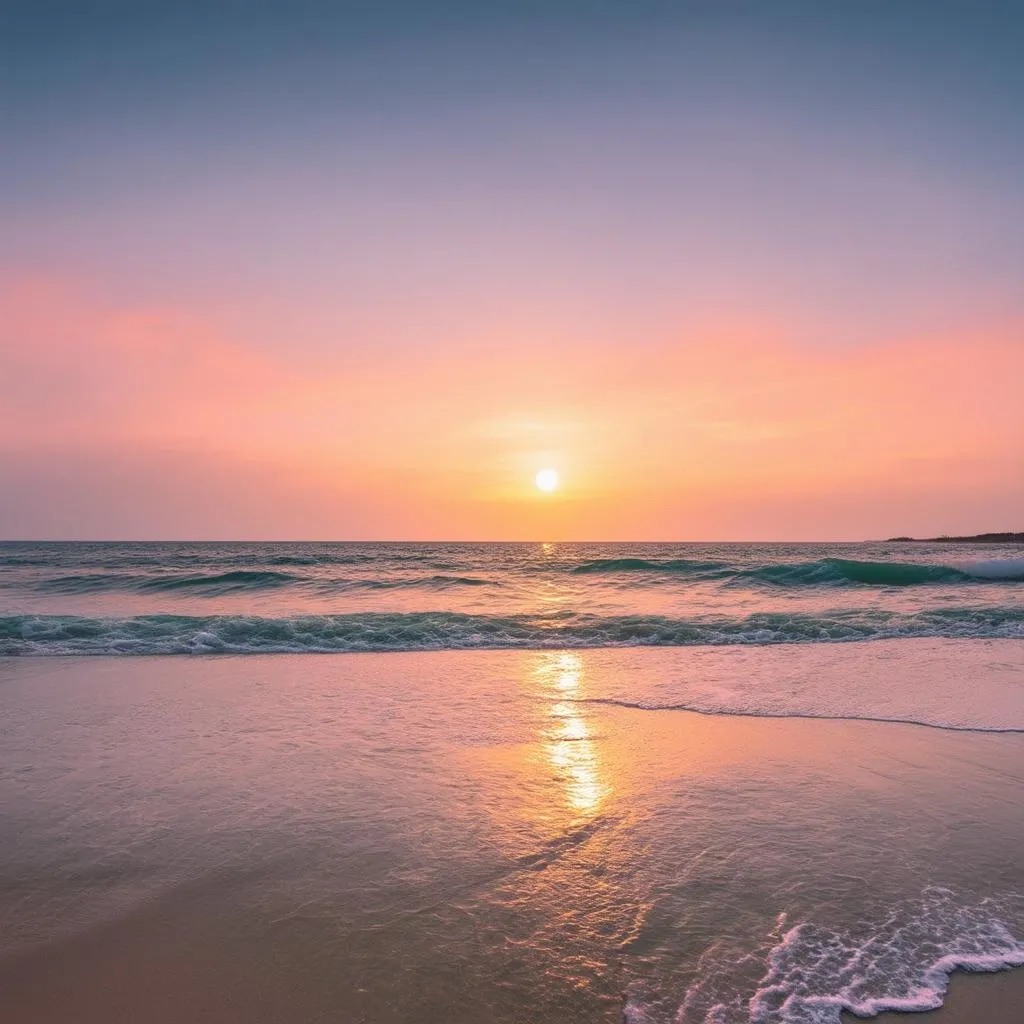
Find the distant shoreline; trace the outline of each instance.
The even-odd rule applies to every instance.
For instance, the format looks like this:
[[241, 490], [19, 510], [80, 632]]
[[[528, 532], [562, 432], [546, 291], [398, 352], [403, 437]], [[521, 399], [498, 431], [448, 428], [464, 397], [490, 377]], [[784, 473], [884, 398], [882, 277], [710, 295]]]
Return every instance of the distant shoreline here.
[[969, 536], [943, 536], [928, 538], [918, 538], [903, 536], [888, 538], [885, 543], [905, 542], [910, 543], [1024, 543], [1024, 531], [1015, 533], [987, 533]]

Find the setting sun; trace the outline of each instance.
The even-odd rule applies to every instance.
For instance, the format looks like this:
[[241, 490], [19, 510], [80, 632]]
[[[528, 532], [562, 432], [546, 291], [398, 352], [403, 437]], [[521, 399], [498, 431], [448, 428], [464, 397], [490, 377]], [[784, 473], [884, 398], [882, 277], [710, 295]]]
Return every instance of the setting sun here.
[[535, 484], [538, 489], [545, 492], [554, 492], [559, 486], [560, 481], [557, 470], [548, 468], [540, 470], [535, 477]]

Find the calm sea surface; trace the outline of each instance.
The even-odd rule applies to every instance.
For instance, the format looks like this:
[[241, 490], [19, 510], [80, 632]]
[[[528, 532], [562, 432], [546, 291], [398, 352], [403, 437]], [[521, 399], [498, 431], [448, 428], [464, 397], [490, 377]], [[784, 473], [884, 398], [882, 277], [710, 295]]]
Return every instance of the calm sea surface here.
[[452, 1022], [650, 1021], [654, 1024], [836, 1024], [844, 1008], [862, 1014], [939, 1005], [951, 969], [997, 970], [1024, 962], [1024, 557], [1019, 549], [941, 545], [4, 544], [0, 558], [0, 993], [19, 1024], [129, 1020]]

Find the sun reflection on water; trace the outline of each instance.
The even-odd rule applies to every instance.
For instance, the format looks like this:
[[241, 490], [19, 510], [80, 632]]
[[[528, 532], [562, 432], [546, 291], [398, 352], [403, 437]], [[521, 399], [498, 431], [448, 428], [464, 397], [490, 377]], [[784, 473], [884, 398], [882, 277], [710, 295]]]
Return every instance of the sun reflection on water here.
[[534, 670], [536, 680], [544, 690], [557, 699], [551, 703], [551, 727], [544, 732], [544, 753], [559, 779], [563, 781], [567, 800], [572, 810], [581, 815], [594, 815], [610, 793], [610, 788], [602, 777], [602, 768], [597, 745], [594, 741], [587, 718], [580, 711], [580, 705], [570, 698], [580, 694], [583, 681], [583, 658], [574, 652], [546, 652], [541, 654]]

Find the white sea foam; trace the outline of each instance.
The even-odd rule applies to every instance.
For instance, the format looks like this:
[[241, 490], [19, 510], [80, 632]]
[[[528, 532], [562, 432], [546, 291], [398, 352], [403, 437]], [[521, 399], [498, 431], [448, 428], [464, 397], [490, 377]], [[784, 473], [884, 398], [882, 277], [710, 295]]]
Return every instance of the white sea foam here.
[[127, 618], [101, 618], [61, 615], [0, 615], [0, 655], [169, 654], [206, 653], [324, 653], [341, 651], [512, 648], [582, 648], [648, 646], [751, 646], [828, 643], [905, 638], [1024, 639], [1024, 608], [1011, 603], [1004, 606], [947, 606], [903, 615], [873, 608], [840, 609], [811, 614], [783, 611], [734, 616], [696, 614], [691, 618], [672, 618], [662, 615], [594, 615], [566, 610], [536, 614], [469, 614], [445, 611], [303, 615], [274, 618], [249, 615], [144, 615]]
[[[688, 989], [682, 1003], [674, 1013], [664, 1011], [662, 998], [637, 987], [630, 992], [622, 1018], [628, 1023], [654, 1021], [678, 1024], [839, 1024], [844, 1010], [865, 1018], [886, 1011], [917, 1012], [941, 1007], [953, 971], [991, 972], [1024, 965], [1024, 942], [1012, 932], [1004, 919], [1008, 914], [1020, 921], [1020, 896], [964, 902], [950, 889], [929, 886], [919, 898], [894, 905], [875, 922], [859, 922], [846, 929], [808, 920], [785, 930], [784, 918], [780, 918], [780, 930], [768, 938], [776, 944], [742, 952], [728, 944], [710, 949], [701, 962], [702, 974]], [[760, 960], [760, 981], [749, 969], [752, 960]]]
[[1024, 580], [1024, 558], [1018, 559], [995, 559], [976, 561], [959, 567], [965, 574], [979, 579], [1000, 580]]
[[882, 924], [864, 935], [845, 935], [808, 922], [790, 929], [769, 955], [767, 973], [749, 1003], [749, 1024], [840, 1024], [843, 1009], [865, 1018], [889, 1009], [906, 1012], [932, 1010], [942, 1005], [950, 973], [958, 968], [973, 971], [996, 971], [1024, 964], [1024, 942], [1012, 935], [1001, 919], [999, 906], [988, 899], [975, 906], [959, 905], [952, 891], [931, 887], [918, 903], [898, 906]]

